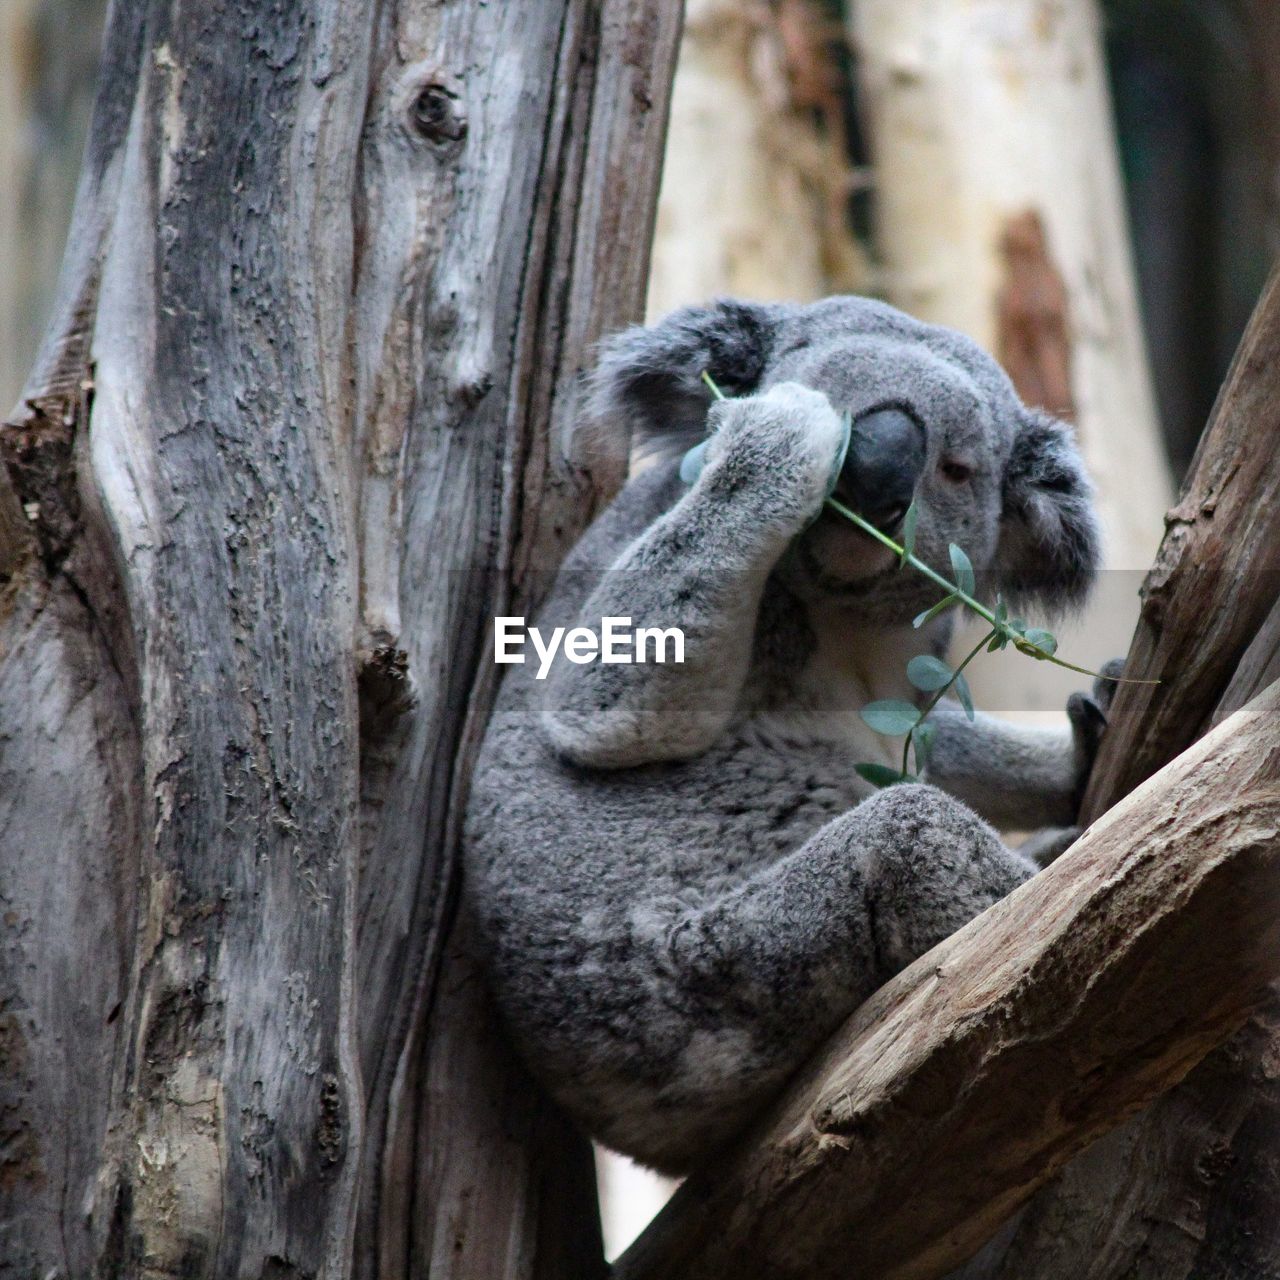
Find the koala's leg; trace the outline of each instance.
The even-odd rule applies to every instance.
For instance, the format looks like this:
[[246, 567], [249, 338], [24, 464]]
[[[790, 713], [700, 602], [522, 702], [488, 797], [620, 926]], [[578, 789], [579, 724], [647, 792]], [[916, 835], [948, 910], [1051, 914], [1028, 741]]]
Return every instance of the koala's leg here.
[[[738, 889], [684, 917], [669, 933], [670, 980], [676, 987], [673, 1001], [694, 1024], [691, 1050], [667, 1091], [669, 1129], [685, 1123], [704, 1145], [729, 1137], [833, 1029], [884, 981], [1029, 878], [1036, 868], [1001, 843], [994, 830], [965, 806], [928, 785], [902, 785], [886, 789], [823, 828], [794, 853], [744, 882]], [[675, 1168], [695, 1151], [655, 1151], [649, 1158]], [[723, 1060], [732, 1045], [736, 1070], [704, 1071], [703, 1062]]]
[[684, 661], [573, 664], [561, 655], [551, 667], [542, 722], [557, 750], [579, 765], [613, 768], [692, 757], [709, 747], [723, 731], [737, 703], [748, 668], [758, 608], [766, 578], [791, 540], [820, 509], [845, 429], [824, 395], [793, 384], [780, 384], [759, 396], [717, 404], [712, 420], [719, 425], [708, 446], [706, 466], [687, 494], [632, 542], [598, 578], [597, 585], [571, 619], [552, 617], [552, 621], [598, 629], [604, 617], [630, 617], [632, 628], [680, 629], [684, 637]]
[[733, 1005], [758, 1001], [750, 1020], [780, 1017], [790, 1025], [795, 1009], [790, 1000], [807, 988], [814, 1000], [810, 1007], [819, 1020], [849, 1012], [850, 1005], [1029, 878], [1037, 867], [1002, 843], [994, 829], [963, 804], [929, 785], [915, 784], [886, 788], [819, 830], [795, 852], [744, 881], [740, 887], [687, 916], [671, 933], [672, 946], [689, 974], [699, 974], [699, 991], [717, 974]]

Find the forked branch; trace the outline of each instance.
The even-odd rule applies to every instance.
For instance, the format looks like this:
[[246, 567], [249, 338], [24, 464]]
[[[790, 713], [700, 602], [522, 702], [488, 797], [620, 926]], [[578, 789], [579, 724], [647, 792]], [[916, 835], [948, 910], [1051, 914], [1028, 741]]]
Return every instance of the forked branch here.
[[721, 1280], [726, 1276], [929, 1280], [956, 1266], [1073, 1154], [1175, 1082], [1250, 1014], [1280, 969], [1280, 687], [1275, 684], [1105, 814], [1065, 857], [900, 974], [855, 1013], [766, 1118], [733, 1149], [695, 1175], [614, 1269], [618, 1280]]

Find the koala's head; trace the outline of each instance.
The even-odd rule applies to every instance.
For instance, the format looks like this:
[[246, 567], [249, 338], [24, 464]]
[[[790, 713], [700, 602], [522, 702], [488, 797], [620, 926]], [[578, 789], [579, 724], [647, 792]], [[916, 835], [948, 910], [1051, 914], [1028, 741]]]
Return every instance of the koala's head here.
[[[712, 396], [700, 376], [707, 370], [726, 396], [749, 396], [781, 381], [797, 382], [825, 393], [835, 409], [852, 414], [855, 435], [836, 495], [892, 536], [898, 532], [909, 501], [917, 504], [916, 553], [939, 568], [948, 564], [948, 543], [960, 544], [990, 585], [1015, 604], [1033, 603], [1053, 611], [1081, 602], [1091, 583], [1100, 552], [1090, 484], [1067, 426], [1024, 405], [995, 361], [960, 333], [919, 322], [883, 303], [858, 297], [834, 297], [810, 305], [758, 304], [727, 300], [677, 311], [657, 325], [623, 332], [606, 342], [593, 385], [594, 412], [630, 434], [632, 465], [681, 454], [705, 437]], [[853, 603], [887, 620], [936, 598], [937, 591], [918, 574], [898, 573], [891, 553], [828, 509], [796, 542], [782, 570], [805, 593]]]

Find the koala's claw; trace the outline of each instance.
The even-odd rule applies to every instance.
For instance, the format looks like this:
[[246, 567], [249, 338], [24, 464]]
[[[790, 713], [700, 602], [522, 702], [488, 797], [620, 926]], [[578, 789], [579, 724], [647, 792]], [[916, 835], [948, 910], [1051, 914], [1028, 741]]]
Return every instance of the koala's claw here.
[[1099, 679], [1095, 679], [1092, 692], [1093, 700], [1098, 704], [1105, 716], [1109, 713], [1118, 686], [1115, 679], [1123, 674], [1126, 663], [1126, 658], [1114, 658], [1109, 660], [1102, 666]]
[[1096, 699], [1083, 693], [1077, 692], [1069, 696], [1066, 709], [1073, 730], [1074, 756], [1076, 780], [1074, 809], [1078, 810], [1088, 783], [1107, 724], [1106, 713]]
[[1125, 659], [1108, 660], [1101, 669], [1099, 678], [1095, 679], [1091, 696], [1077, 691], [1069, 696], [1066, 709], [1072, 727], [1078, 783], [1076, 791], [1077, 805], [1083, 797], [1103, 737], [1108, 727], [1108, 716], [1116, 688], [1114, 677], [1122, 674]]

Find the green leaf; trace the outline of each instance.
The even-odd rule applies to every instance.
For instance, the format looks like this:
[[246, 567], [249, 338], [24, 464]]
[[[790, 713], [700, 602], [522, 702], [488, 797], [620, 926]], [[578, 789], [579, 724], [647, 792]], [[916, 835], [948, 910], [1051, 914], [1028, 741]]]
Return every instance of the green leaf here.
[[705, 466], [705, 457], [710, 441], [705, 439], [688, 450], [681, 460], [679, 471], [679, 478], [684, 485], [692, 486], [701, 474]]
[[1057, 645], [1056, 637], [1050, 632], [1042, 629], [1030, 629], [1025, 632], [1023, 637], [1026, 643], [1041, 651], [1043, 655], [1051, 656], [1056, 653]]
[[899, 568], [904, 567], [907, 561], [907, 557], [913, 554], [918, 516], [918, 507], [914, 500], [910, 503], [904, 518], [902, 537], [903, 554], [900, 559]]
[[951, 681], [953, 673], [949, 666], [934, 656], [925, 654], [913, 657], [907, 665], [907, 676], [913, 686], [923, 691], [932, 692], [944, 687]]
[[1005, 603], [998, 596], [995, 611], [995, 618], [997, 626], [1002, 626], [1007, 620], [1007, 609]]
[[966, 679], [962, 673], [957, 672], [953, 687], [965, 710], [966, 714], [972, 722], [975, 718], [975, 711], [970, 690]]
[[901, 773], [893, 768], [877, 763], [866, 762], [855, 765], [855, 771], [860, 777], [878, 787], [886, 787], [905, 782], [913, 782], [917, 780], [913, 775]]
[[860, 714], [865, 723], [875, 731], [890, 736], [899, 736], [908, 733], [919, 722], [921, 715], [919, 709], [912, 704], [902, 700], [889, 699], [873, 701], [861, 709]]
[[946, 609], [958, 601], [957, 595], [950, 594], [929, 609], [918, 615], [913, 621], [913, 627], [919, 629], [937, 616]]
[[917, 725], [911, 736], [917, 770], [923, 770], [926, 766], [936, 736], [937, 726], [926, 720]]
[[1025, 633], [1028, 625], [1026, 621], [1020, 617], [1015, 617], [1008, 620], [1007, 624], [1010, 630], [1016, 633], [1021, 634]]
[[964, 593], [972, 596], [975, 592], [975, 577], [973, 568], [969, 559], [963, 550], [953, 542], [949, 547], [951, 563], [956, 576], [957, 584]]
[[1006, 633], [996, 632], [992, 637], [986, 647], [986, 652], [991, 653], [1002, 649], [1008, 644], [1008, 637]]

